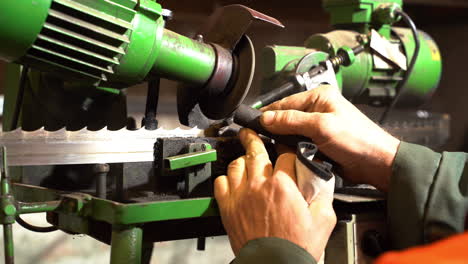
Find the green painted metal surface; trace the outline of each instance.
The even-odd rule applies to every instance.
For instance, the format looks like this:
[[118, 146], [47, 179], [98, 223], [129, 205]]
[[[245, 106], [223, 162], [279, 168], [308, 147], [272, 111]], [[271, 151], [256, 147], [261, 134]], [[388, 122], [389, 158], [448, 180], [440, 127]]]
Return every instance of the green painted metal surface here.
[[0, 5], [0, 43], [0, 59], [19, 62], [40, 70], [56, 72], [62, 76], [79, 80], [84, 83], [111, 88], [122, 88], [137, 84], [154, 77], [162, 77], [178, 81], [203, 85], [211, 78], [215, 65], [216, 55], [213, 46], [186, 37], [165, 29], [161, 5], [151, 0], [134, 0], [98, 0], [94, 1], [84, 0], [46, 0], [42, 1], [28, 0], [17, 1], [7, 0]]
[[112, 94], [117, 95], [121, 94], [121, 90], [113, 88], [101, 87], [96, 87], [96, 89], [104, 92]]
[[164, 30], [163, 38], [160, 52], [156, 62], [151, 73], [165, 78], [196, 84], [205, 84], [210, 78], [214, 70], [216, 59], [216, 55], [212, 46], [186, 37], [168, 30]]
[[19, 1], [15, 0], [5, 0], [1, 2], [0, 13], [0, 59], [10, 62], [16, 61], [18, 59], [26, 53], [36, 39], [41, 30], [48, 13], [48, 10], [51, 4], [51, 0], [43, 0], [39, 1], [35, 0], [23, 0]]
[[113, 227], [111, 243], [111, 257], [110, 264], [141, 264], [143, 232], [142, 228], [136, 227]]
[[194, 152], [167, 158], [166, 161], [166, 166], [171, 170], [175, 170], [179, 169], [186, 168], [211, 162], [217, 161], [217, 151], [212, 149], [207, 149], [206, 151]]
[[[419, 31], [419, 35], [421, 44], [419, 55], [414, 68], [413, 73], [409, 79], [405, 89], [407, 94], [408, 93], [413, 96], [422, 97], [426, 97], [432, 94], [438, 86], [442, 75], [442, 59], [440, 51], [434, 40], [426, 33], [422, 31]], [[413, 36], [410, 30], [405, 28], [392, 28], [400, 37], [403, 43], [404, 50], [407, 55], [409, 60], [413, 57], [414, 53], [415, 43]]]
[[[369, 81], [373, 69], [372, 54], [365, 52], [355, 57], [354, 63], [349, 67], [340, 67], [339, 74], [339, 79], [337, 75], [338, 83], [343, 94], [347, 98], [352, 98], [368, 87]], [[340, 48], [345, 46], [348, 47], [354, 47], [360, 44], [356, 39], [359, 33], [347, 30], [336, 30], [325, 34], [315, 34], [305, 41], [305, 46], [309, 48], [314, 48], [327, 53], [331, 56], [335, 56]]]
[[107, 19], [117, 24], [124, 22], [122, 21], [130, 22], [133, 20], [134, 14], [134, 10], [137, 5], [137, 0], [114, 0], [110, 1], [102, 0], [92, 0], [94, 1], [86, 0], [52, 0], [58, 2], [68, 2], [72, 5], [75, 3], [81, 5], [75, 5], [77, 10], [84, 8], [88, 9], [85, 13], [89, 12], [96, 13], [96, 16], [101, 16], [105, 15], [109, 16]]
[[21, 203], [23, 202], [18, 203], [18, 213], [21, 214], [28, 214], [37, 213], [50, 212], [54, 211], [58, 209], [61, 203], [61, 201], [49, 201], [51, 202], [46, 202], [26, 203]]
[[[314, 66], [328, 59], [327, 53], [316, 51], [323, 50], [316, 46], [310, 45], [305, 47], [283, 46], [270, 46], [264, 49], [262, 56], [264, 77], [262, 92], [266, 92], [283, 84], [287, 80], [289, 79], [292, 73], [304, 73], [309, 70]], [[298, 69], [298, 64], [308, 53], [314, 53], [314, 55], [310, 57], [307, 64], [303, 64], [303, 68]], [[342, 88], [342, 77], [340, 72], [336, 72], [336, 77], [338, 85]], [[264, 106], [260, 104], [252, 105], [252, 107], [257, 109]]]
[[14, 249], [13, 230], [13, 225], [11, 224], [5, 224], [7, 225], [3, 225], [3, 237], [4, 251], [5, 257], [4, 255], [5, 260], [5, 264], [13, 264], [14, 262]]
[[93, 199], [92, 203], [85, 208], [87, 215], [94, 220], [103, 221], [111, 224], [126, 225], [159, 221], [182, 219], [201, 217], [215, 216], [219, 215], [216, 203], [214, 198], [204, 198], [200, 199], [194, 199], [173, 201], [155, 202], [136, 204], [123, 204], [101, 199]]
[[[352, 99], [367, 91], [371, 91], [371, 97], [391, 97], [396, 94], [395, 87], [404, 74], [404, 71], [396, 71], [392, 68], [386, 69], [379, 69], [376, 67], [375, 58], [371, 53], [367, 51], [356, 57], [356, 61], [349, 67], [341, 67], [340, 72], [343, 80], [341, 86], [343, 94], [349, 99]], [[420, 30], [421, 46], [420, 53], [414, 70], [405, 88], [405, 96], [406, 100], [412, 100], [413, 105], [423, 102], [431, 94], [438, 85], [441, 77], [442, 67], [440, 52], [434, 41], [425, 33]], [[310, 37], [305, 43], [305, 47], [321, 50], [333, 55], [343, 46], [353, 47], [359, 44], [358, 39], [363, 38], [360, 34], [366, 33], [368, 31], [356, 28], [359, 32], [355, 32], [348, 30], [337, 30], [324, 34], [317, 34]], [[382, 34], [382, 30], [378, 31], [381, 35], [395, 43], [401, 43], [401, 47], [408, 61], [412, 58], [414, 50], [415, 43], [410, 30], [402, 28], [392, 27], [389, 25], [384, 25], [388, 30], [387, 35]]]
[[14, 264], [14, 248], [13, 233], [12, 226], [15, 221], [15, 217], [16, 209], [14, 205], [14, 200], [11, 194], [10, 185], [8, 174], [7, 157], [6, 147], [2, 146], [0, 150], [1, 154], [0, 175], [0, 199], [1, 197], [0, 205], [1, 209], [0, 214], [0, 221], [3, 226], [3, 234], [4, 254], [5, 264]]
[[332, 25], [347, 25], [352, 24], [356, 25], [361, 24], [367, 24], [373, 22], [373, 13], [380, 5], [385, 4], [395, 4], [402, 7], [404, 1], [400, 0], [323, 0], [323, 5], [324, 9], [330, 13]]
[[284, 46], [275, 45], [265, 47], [262, 51], [261, 60], [262, 72], [264, 78], [271, 78], [276, 74], [283, 71], [285, 72], [294, 70], [296, 66], [300, 59], [309, 53], [315, 51], [312, 49], [308, 49], [304, 47]]
[[132, 21], [133, 29], [132, 33], [129, 39], [130, 43], [126, 49], [126, 54], [120, 59], [120, 63], [114, 68], [115, 74], [110, 77], [110, 82], [121, 82], [129, 85], [142, 82], [148, 74], [155, 62], [160, 50], [163, 37], [164, 21], [161, 15], [162, 10], [162, 6], [152, 1], [143, 1], [140, 8], [145, 12], [138, 12]]
[[[44, 201], [41, 203], [32, 203], [19, 210], [24, 213], [41, 212], [47, 212], [52, 210], [58, 213], [64, 213], [106, 222], [113, 225], [131, 225], [150, 222], [214, 216], [219, 216], [218, 208], [214, 198], [207, 198], [189, 199], [169, 201], [157, 201], [145, 203], [138, 203], [126, 204], [79, 194], [69, 194], [63, 196], [59, 206], [60, 192], [40, 187], [21, 184], [13, 184], [13, 191], [17, 200], [22, 202], [29, 201], [41, 201], [44, 199], [55, 199], [51, 201]], [[82, 204], [78, 208], [72, 204]], [[70, 204], [68, 206], [62, 204]], [[70, 209], [70, 206], [75, 208]]]

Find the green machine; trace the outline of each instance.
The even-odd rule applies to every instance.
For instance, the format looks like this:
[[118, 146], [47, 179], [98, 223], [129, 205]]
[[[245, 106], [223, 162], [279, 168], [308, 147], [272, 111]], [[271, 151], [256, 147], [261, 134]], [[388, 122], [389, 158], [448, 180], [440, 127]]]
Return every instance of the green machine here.
[[[323, 34], [316, 34], [307, 39], [303, 47], [269, 46], [263, 52], [263, 65], [265, 77], [264, 92], [268, 92], [269, 88], [281, 85], [290, 73], [302, 73], [309, 70], [311, 65], [316, 65], [330, 57], [339, 55], [340, 49], [346, 58], [351, 60], [347, 66], [335, 68], [336, 81], [345, 97], [355, 103], [360, 103], [383, 106], [398, 102], [398, 106], [408, 106], [415, 107], [426, 101], [438, 86], [441, 77], [442, 65], [440, 52], [436, 44], [427, 33], [417, 30], [413, 22], [402, 10], [402, 1], [352, 0], [347, 1], [339, 0], [323, 0], [323, 6], [330, 14], [332, 24], [336, 30]], [[410, 28], [396, 27], [392, 25], [402, 19]], [[356, 55], [349, 48], [364, 47], [364, 51]], [[257, 107], [263, 104], [257, 101]]]
[[[149, 0], [37, 0], [9, 1], [0, 3], [0, 59], [10, 63], [6, 69], [5, 106], [1, 144], [7, 148], [3, 151], [2, 188], [0, 221], [3, 225], [6, 263], [14, 263], [12, 224], [16, 222], [30, 230], [38, 232], [51, 232], [59, 229], [72, 234], [86, 234], [111, 245], [111, 263], [149, 263], [153, 242], [198, 237], [202, 246], [203, 237], [222, 234], [223, 230], [212, 195], [212, 175], [222, 175], [228, 163], [243, 152], [235, 139], [214, 139], [203, 137], [207, 134], [198, 128], [167, 130], [158, 127], [156, 116], [160, 78], [175, 80], [183, 84], [178, 90], [179, 117], [183, 122], [199, 111], [205, 119], [221, 119], [229, 115], [241, 104], [251, 85], [255, 66], [255, 54], [252, 43], [245, 33], [251, 24], [257, 20], [283, 27], [279, 21], [241, 5], [233, 5], [220, 8], [198, 30], [196, 37], [192, 39], [165, 29], [165, 21], [171, 18], [171, 11], [163, 9], [159, 3]], [[148, 81], [148, 94], [143, 128], [138, 130], [128, 123], [125, 100], [125, 88]], [[21, 219], [21, 214], [47, 212], [47, 219], [53, 226], [44, 228], [32, 226]]]
[[[5, 0], [0, 5], [0, 59], [10, 63], [6, 71], [3, 129], [0, 140], [2, 146], [0, 220], [3, 225], [6, 263], [14, 263], [12, 224], [16, 222], [27, 229], [37, 232], [64, 231], [71, 234], [85, 234], [111, 245], [111, 263], [149, 263], [153, 242], [197, 237], [201, 249], [205, 237], [224, 234], [212, 193], [212, 181], [218, 175], [223, 175], [230, 161], [242, 155], [243, 151], [237, 139], [212, 134], [214, 129], [220, 120], [236, 119], [251, 85], [255, 70], [255, 54], [251, 40], [245, 33], [255, 20], [283, 27], [279, 21], [242, 5], [232, 5], [218, 9], [199, 30], [193, 39], [165, 29], [165, 23], [173, 14], [153, 0]], [[402, 1], [354, 0], [329, 0], [323, 2], [337, 30], [309, 37], [304, 47], [270, 46], [263, 51], [264, 95], [254, 104], [256, 108], [295, 92], [311, 89], [322, 83], [336, 84], [351, 101], [375, 105], [394, 105], [398, 102], [416, 105], [425, 100], [436, 88], [441, 75], [441, 58], [437, 47], [427, 34], [417, 31], [412, 23], [409, 29], [392, 27], [401, 18], [408, 23], [412, 21], [401, 11]], [[157, 111], [160, 77], [181, 82], [177, 92], [177, 104], [180, 123], [193, 128], [169, 130], [158, 128]], [[138, 130], [128, 120], [125, 95], [127, 88], [145, 82], [149, 84], [143, 128]], [[22, 219], [21, 214], [46, 212], [50, 227], [32, 226]], [[333, 241], [350, 242], [346, 239], [332, 238]], [[331, 259], [328, 263], [344, 263]]]

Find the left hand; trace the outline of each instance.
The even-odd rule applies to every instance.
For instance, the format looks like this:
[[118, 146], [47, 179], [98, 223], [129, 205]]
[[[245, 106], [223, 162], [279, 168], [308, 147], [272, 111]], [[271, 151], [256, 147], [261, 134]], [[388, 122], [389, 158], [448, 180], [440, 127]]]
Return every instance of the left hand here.
[[268, 154], [262, 141], [255, 132], [244, 128], [240, 133], [240, 139], [246, 151], [246, 155], [236, 160], [229, 165], [228, 176], [219, 176], [215, 182], [215, 196], [218, 202], [224, 226], [228, 234], [234, 254], [238, 255], [242, 247], [246, 245], [250, 240], [267, 237], [274, 237], [288, 240], [307, 250], [316, 260], [320, 260], [332, 230], [336, 223], [336, 216], [332, 207], [333, 193], [326, 191], [321, 191], [316, 199], [309, 206], [298, 189], [295, 168], [296, 155], [289, 153], [279, 156], [274, 169], [271, 163]]

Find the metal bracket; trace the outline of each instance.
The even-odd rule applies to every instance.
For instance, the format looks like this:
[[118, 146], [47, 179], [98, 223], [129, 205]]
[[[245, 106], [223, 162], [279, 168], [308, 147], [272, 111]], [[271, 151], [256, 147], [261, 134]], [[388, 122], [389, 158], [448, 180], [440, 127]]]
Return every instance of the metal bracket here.
[[211, 177], [211, 162], [217, 161], [217, 154], [216, 150], [212, 149], [211, 145], [207, 143], [191, 143], [189, 146], [188, 153], [176, 156], [166, 158], [165, 161], [166, 165], [164, 166], [172, 170], [185, 169], [185, 176], [183, 180], [178, 183], [178, 190], [182, 197], [189, 197], [198, 185], [206, 181], [209, 181]]
[[175, 170], [179, 169], [192, 167], [198, 165], [209, 163], [217, 160], [217, 151], [213, 149], [210, 144], [204, 143], [203, 144], [199, 143], [191, 143], [189, 149], [189, 153], [176, 156], [165, 158], [166, 165], [165, 167], [171, 170]]
[[326, 83], [339, 88], [338, 84], [333, 66], [330, 61], [326, 61], [326, 70], [320, 74], [314, 76], [310, 76], [308, 72], [314, 67], [318, 65], [321, 62], [327, 60], [329, 55], [323, 52], [311, 52], [302, 58], [296, 67], [296, 75], [295, 77], [298, 84], [307, 90], [311, 90], [319, 86], [324, 83]]
[[316, 88], [322, 84], [328, 84], [335, 87], [339, 87], [337, 82], [336, 75], [336, 74], [330, 61], [327, 61], [326, 64], [327, 69], [323, 72], [322, 73], [315, 76], [310, 76], [308, 72], [304, 73], [301, 77], [304, 79], [304, 83], [305, 87], [308, 91]]

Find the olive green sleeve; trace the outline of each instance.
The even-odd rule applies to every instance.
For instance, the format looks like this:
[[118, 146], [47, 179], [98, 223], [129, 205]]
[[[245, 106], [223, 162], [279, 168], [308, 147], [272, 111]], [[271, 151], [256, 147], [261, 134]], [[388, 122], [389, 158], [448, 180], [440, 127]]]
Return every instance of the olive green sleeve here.
[[291, 242], [280, 238], [268, 237], [270, 238], [262, 238], [249, 241], [241, 250], [239, 254], [232, 264], [261, 264], [265, 263], [272, 264], [287, 264], [291, 263], [298, 264], [316, 264], [315, 260], [306, 250]]
[[395, 159], [388, 197], [388, 218], [390, 238], [395, 249], [400, 249], [434, 241], [440, 238], [464, 231], [468, 205], [468, 168], [467, 164], [468, 154], [464, 153], [437, 153], [425, 147], [402, 142]]

